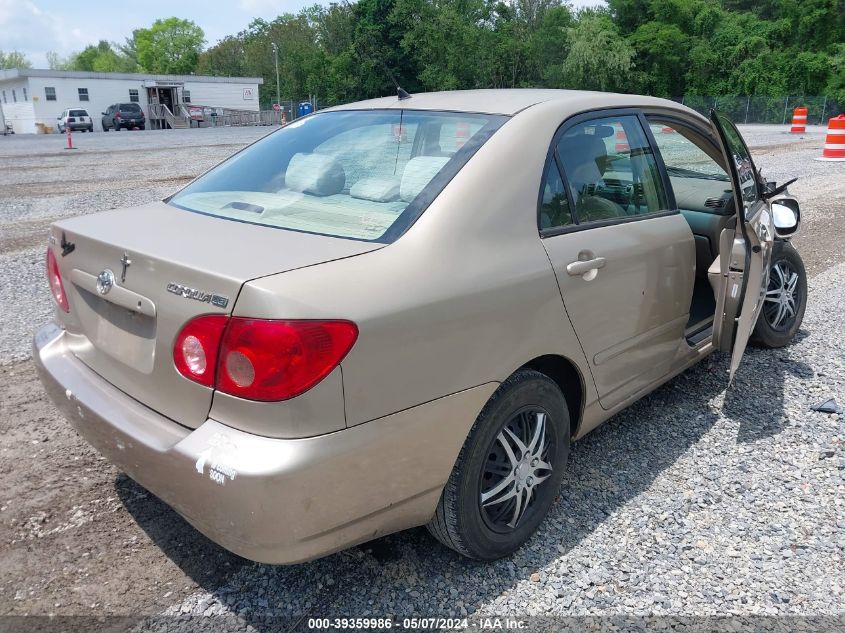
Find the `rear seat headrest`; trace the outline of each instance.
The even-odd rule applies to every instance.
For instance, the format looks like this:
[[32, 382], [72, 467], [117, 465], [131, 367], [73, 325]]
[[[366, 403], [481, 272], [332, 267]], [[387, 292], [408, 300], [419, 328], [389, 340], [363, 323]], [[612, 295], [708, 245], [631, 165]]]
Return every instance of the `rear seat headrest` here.
[[408, 202], [412, 201], [425, 187], [450, 159], [449, 157], [433, 156], [420, 156], [410, 159], [405, 167], [402, 178], [400, 188], [400, 196], [403, 201]]
[[290, 160], [285, 176], [285, 185], [292, 190], [318, 196], [327, 196], [336, 194], [341, 192], [345, 186], [346, 176], [342, 165], [330, 155], [297, 153]]
[[379, 202], [388, 202], [396, 200], [399, 195], [399, 187], [400, 183], [398, 178], [394, 176], [375, 176], [362, 179], [355, 183], [350, 189], [350, 195], [355, 198]]

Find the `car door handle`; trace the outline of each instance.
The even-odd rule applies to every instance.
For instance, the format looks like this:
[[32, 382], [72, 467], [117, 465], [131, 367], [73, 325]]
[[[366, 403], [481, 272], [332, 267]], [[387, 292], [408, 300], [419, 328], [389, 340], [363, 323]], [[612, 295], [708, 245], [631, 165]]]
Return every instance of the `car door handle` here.
[[606, 264], [606, 258], [602, 257], [597, 257], [587, 260], [579, 260], [568, 264], [566, 268], [567, 272], [570, 276], [581, 276], [595, 270], [603, 268]]

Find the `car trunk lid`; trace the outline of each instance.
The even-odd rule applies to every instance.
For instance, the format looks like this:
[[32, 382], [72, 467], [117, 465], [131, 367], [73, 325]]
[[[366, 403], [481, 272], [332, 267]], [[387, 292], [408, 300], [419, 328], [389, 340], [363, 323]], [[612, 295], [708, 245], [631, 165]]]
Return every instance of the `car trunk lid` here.
[[196, 427], [206, 419], [214, 390], [184, 378], [174, 367], [171, 348], [178, 333], [189, 320], [201, 314], [230, 314], [242, 285], [252, 279], [380, 249], [381, 244], [307, 234], [212, 217], [179, 209], [163, 203], [154, 203], [142, 207], [99, 213], [61, 221], [52, 226], [50, 239], [70, 304], [69, 314], [57, 309], [58, 318], [66, 329], [72, 352], [86, 365], [121, 390], [155, 410], [185, 426]]

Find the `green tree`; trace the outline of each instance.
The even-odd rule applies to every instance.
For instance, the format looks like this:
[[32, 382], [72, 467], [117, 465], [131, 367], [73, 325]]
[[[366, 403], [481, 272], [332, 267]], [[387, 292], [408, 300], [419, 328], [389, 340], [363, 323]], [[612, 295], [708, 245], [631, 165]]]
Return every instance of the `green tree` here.
[[653, 95], [668, 97], [683, 94], [685, 88], [684, 77], [688, 62], [690, 39], [678, 26], [655, 21], [640, 25], [628, 39], [636, 52], [637, 80], [637, 89]]
[[192, 21], [173, 17], [162, 20], [156, 20], [150, 28], [133, 31], [133, 38], [137, 53], [138, 62], [142, 69], [148, 72], [171, 74], [189, 74], [196, 69], [198, 60], [205, 38], [203, 30]]
[[48, 51], [45, 55], [49, 69], [54, 70], [71, 70], [71, 63], [72, 59], [71, 57], [65, 58], [61, 57], [56, 51]]
[[19, 68], [17, 69], [31, 68], [31, 64], [24, 54], [16, 50], [6, 53], [0, 50], [0, 69], [12, 69]]
[[840, 43], [835, 46], [831, 61], [832, 70], [826, 92], [841, 105], [845, 109], [845, 44]]
[[227, 76], [231, 77], [249, 74], [245, 67], [245, 49], [243, 39], [239, 36], [228, 36], [217, 42], [214, 46], [203, 52], [199, 56], [196, 70], [198, 74], [209, 75]]
[[566, 87], [606, 91], [611, 90], [625, 90], [630, 88], [630, 72], [633, 66], [634, 50], [631, 46], [620, 34], [608, 15], [598, 12], [581, 12], [577, 25], [567, 30], [571, 49], [561, 67], [561, 79]]

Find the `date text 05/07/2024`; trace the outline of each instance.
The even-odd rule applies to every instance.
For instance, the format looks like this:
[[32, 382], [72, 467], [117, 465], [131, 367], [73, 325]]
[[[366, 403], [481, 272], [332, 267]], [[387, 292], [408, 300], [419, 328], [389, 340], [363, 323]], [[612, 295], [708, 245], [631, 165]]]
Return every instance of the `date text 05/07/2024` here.
[[504, 617], [490, 617], [470, 620], [465, 618], [415, 617], [401, 619], [389, 617], [383, 618], [308, 618], [308, 628], [314, 630], [356, 630], [365, 629], [382, 630], [394, 628], [404, 630], [433, 630], [444, 629], [448, 630], [465, 629], [492, 630], [520, 630], [527, 627], [527, 623], [522, 620]]

